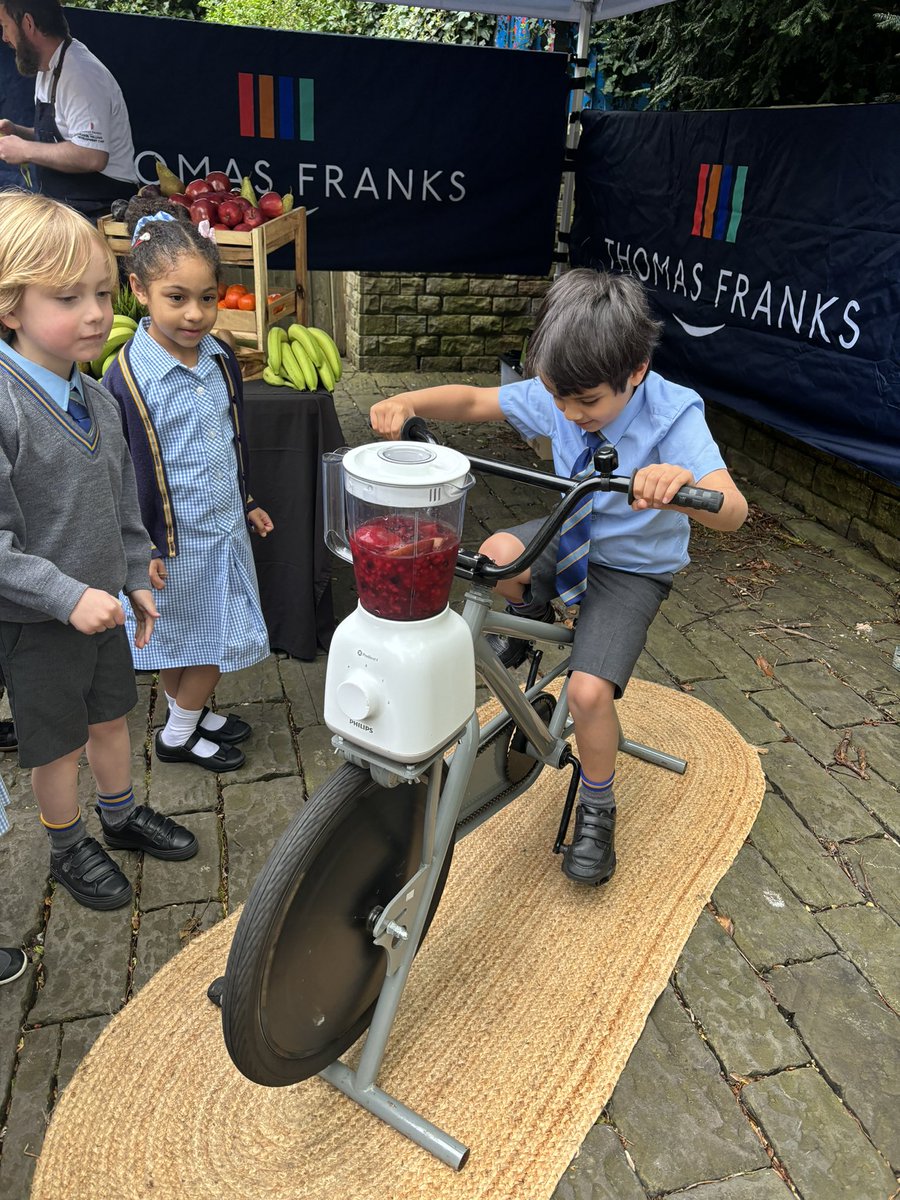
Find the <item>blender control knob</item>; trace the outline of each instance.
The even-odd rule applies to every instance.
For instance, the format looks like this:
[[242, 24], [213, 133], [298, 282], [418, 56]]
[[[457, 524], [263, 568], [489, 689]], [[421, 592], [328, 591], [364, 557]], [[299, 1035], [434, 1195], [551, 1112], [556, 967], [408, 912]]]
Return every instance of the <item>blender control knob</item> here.
[[351, 678], [343, 681], [336, 690], [336, 699], [339, 706], [346, 716], [353, 720], [360, 721], [372, 715], [377, 707], [376, 701], [370, 694], [368, 681]]

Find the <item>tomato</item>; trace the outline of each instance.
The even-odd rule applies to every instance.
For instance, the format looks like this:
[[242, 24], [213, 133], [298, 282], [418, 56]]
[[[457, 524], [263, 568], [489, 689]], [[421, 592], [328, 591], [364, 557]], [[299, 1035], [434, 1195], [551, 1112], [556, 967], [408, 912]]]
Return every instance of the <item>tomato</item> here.
[[218, 300], [217, 305], [217, 309], [224, 309], [228, 307], [228, 306], [223, 298]]
[[267, 295], [267, 301], [270, 303], [281, 299], [282, 293], [271, 293]]
[[256, 307], [256, 299], [254, 294], [250, 293], [246, 293], [238, 297], [237, 308], [246, 311], [255, 311]]
[[224, 294], [226, 299], [231, 295], [238, 296], [246, 294], [248, 290], [243, 284], [232, 284], [227, 286]]

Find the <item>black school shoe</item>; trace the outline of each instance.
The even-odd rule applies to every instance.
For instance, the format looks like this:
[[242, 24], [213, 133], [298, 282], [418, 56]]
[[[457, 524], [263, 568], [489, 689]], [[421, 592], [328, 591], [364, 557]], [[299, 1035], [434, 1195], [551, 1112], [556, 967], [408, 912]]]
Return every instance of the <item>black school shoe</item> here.
[[157, 732], [155, 739], [155, 747], [158, 760], [162, 762], [181, 762], [194, 764], [214, 772], [221, 773], [237, 770], [245, 761], [245, 754], [234, 746], [222, 744], [214, 755], [206, 757], [193, 753], [193, 747], [202, 736], [218, 744], [218, 740], [215, 734], [210, 734], [196, 729], [182, 746], [170, 746], [162, 739], [161, 730]]
[[25, 973], [29, 961], [24, 952], [18, 948], [0, 948], [0, 985], [11, 983], [19, 978]]
[[18, 749], [18, 742], [13, 720], [4, 720], [0, 722], [0, 752], [11, 752]]
[[565, 850], [562, 865], [563, 874], [575, 882], [597, 885], [607, 882], [613, 875], [616, 865], [614, 842], [616, 806], [602, 806], [580, 802], [576, 808], [575, 830], [572, 842]]
[[111, 848], [126, 850], [139, 850], [163, 860], [184, 860], [192, 857], [198, 852], [198, 841], [190, 830], [146, 806], [141, 805], [136, 807], [127, 821], [117, 826], [107, 826], [100, 807], [96, 807], [106, 844]]
[[203, 736], [222, 745], [234, 745], [247, 739], [252, 733], [251, 725], [234, 714], [228, 715], [223, 726], [213, 731], [202, 729], [202, 722], [211, 711], [208, 707], [204, 705], [198, 724], [198, 728]]
[[108, 910], [117, 908], [130, 902], [132, 895], [131, 884], [99, 843], [93, 837], [86, 837], [60, 854], [51, 855], [50, 875], [70, 893], [76, 901], [86, 907], [99, 910]]
[[[490, 633], [487, 637], [488, 643], [499, 657], [501, 662], [509, 669], [514, 669], [524, 662], [530, 645], [530, 641]], [[517, 608], [507, 605], [505, 610], [508, 614], [520, 616], [550, 624], [554, 624], [556, 617], [555, 610], [550, 602]]]

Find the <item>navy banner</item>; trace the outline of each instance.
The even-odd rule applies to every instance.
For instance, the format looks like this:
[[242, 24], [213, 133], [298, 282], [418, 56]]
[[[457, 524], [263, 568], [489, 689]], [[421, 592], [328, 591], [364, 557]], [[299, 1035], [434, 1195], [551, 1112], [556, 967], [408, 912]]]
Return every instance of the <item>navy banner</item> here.
[[71, 29], [114, 73], [125, 95], [133, 128], [138, 173], [145, 182], [154, 181], [157, 155], [184, 180], [222, 169], [237, 181], [247, 174], [258, 190], [292, 191], [309, 212], [309, 266], [314, 269], [389, 270], [542, 274], [550, 268], [566, 128], [566, 56], [276, 31], [67, 8]]
[[900, 105], [683, 113], [587, 112], [584, 116], [578, 159], [571, 255], [573, 264], [630, 272], [645, 282], [667, 327], [654, 364], [663, 374], [731, 407], [900, 485]]

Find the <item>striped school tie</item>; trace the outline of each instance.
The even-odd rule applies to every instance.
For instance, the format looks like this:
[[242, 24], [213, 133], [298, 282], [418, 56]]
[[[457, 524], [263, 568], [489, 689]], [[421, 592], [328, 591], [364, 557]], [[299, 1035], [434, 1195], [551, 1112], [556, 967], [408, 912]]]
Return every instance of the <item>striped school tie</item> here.
[[[557, 594], [565, 605], [579, 603], [587, 585], [592, 514], [594, 497], [590, 494], [581, 505], [570, 514], [561, 527], [556, 574]], [[571, 476], [573, 480], [580, 481], [594, 475], [593, 455], [605, 439], [596, 434], [588, 434], [585, 438], [585, 448], [573, 465]]]
[[78, 389], [73, 387], [70, 392], [67, 408], [68, 413], [85, 433], [89, 432], [91, 425], [91, 419], [87, 409], [82, 402]]

